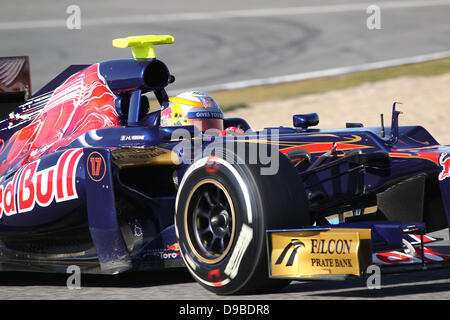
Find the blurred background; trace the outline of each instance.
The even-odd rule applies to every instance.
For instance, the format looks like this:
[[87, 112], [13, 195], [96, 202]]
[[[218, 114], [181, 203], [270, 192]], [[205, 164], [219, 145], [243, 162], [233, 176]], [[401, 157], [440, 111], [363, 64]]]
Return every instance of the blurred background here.
[[[70, 64], [88, 64], [104, 60], [131, 57], [131, 50], [112, 48], [111, 39], [125, 36], [151, 34], [172, 34], [175, 38], [175, 44], [156, 47], [157, 57], [166, 62], [177, 81], [167, 89], [172, 95], [193, 88], [216, 93], [217, 99], [231, 115], [250, 116], [252, 126], [290, 125], [292, 113], [315, 111], [320, 114], [322, 127], [345, 125], [345, 121], [364, 122], [377, 126], [380, 112], [389, 113], [393, 101], [404, 102], [405, 122], [424, 123], [436, 128], [431, 119], [442, 122], [449, 106], [448, 97], [443, 95], [450, 84], [448, 78], [434, 79], [450, 71], [448, 60], [443, 60], [419, 72], [398, 72], [394, 70], [377, 76], [367, 73], [357, 79], [343, 80], [339, 78], [317, 91], [316, 84], [298, 80], [328, 76], [333, 69], [339, 74], [450, 56], [450, 0], [384, 0], [374, 1], [352, 0], [277, 0], [239, 0], [217, 1], [204, 0], [128, 1], [123, 2], [71, 0], [55, 1], [44, 0], [36, 1], [2, 1], [0, 13], [0, 56], [29, 55], [30, 59], [34, 93]], [[400, 77], [429, 77], [421, 83], [394, 82], [378, 89], [379, 82]], [[299, 82], [287, 92], [270, 91], [268, 85], [292, 81]], [[369, 85], [362, 91], [342, 91], [331, 96], [322, 96], [338, 89], [353, 90], [364, 84]], [[216, 92], [230, 89], [251, 87], [265, 85], [248, 92], [238, 91]], [[414, 94], [421, 96], [421, 104], [410, 95]], [[254, 105], [274, 100], [267, 106]], [[444, 137], [450, 144], [450, 135]], [[280, 103], [274, 111], [275, 101]], [[438, 83], [443, 89], [436, 89]]]
[[[212, 1], [208, 0], [126, 1], [122, 2], [70, 0], [56, 1], [40, 0], [36, 1], [17, 0], [13, 1], [2, 1], [0, 13], [0, 56], [29, 55], [35, 91], [70, 64], [94, 63], [103, 60], [130, 57], [129, 49], [116, 49], [111, 46], [112, 39], [125, 36], [149, 34], [172, 34], [175, 38], [174, 45], [157, 47], [157, 56], [166, 62], [177, 80], [172, 89], [197, 87], [333, 68], [419, 55], [450, 50], [450, 1], [406, 1], [317, 0], [313, 1], [297, 0], [242, 0]], [[367, 21], [370, 16], [365, 10], [371, 5], [378, 5], [381, 10], [381, 29], [368, 29]], [[72, 13], [65, 12], [72, 4], [79, 7], [81, 20], [80, 29], [68, 29]]]

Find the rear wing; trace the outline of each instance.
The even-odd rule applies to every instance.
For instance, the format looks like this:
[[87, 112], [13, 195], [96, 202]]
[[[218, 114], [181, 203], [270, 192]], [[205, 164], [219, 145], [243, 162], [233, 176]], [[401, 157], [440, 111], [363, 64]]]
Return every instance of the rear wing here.
[[31, 82], [29, 58], [28, 56], [16, 56], [12, 57], [0, 57], [0, 118], [6, 115], [28, 99], [31, 94]]

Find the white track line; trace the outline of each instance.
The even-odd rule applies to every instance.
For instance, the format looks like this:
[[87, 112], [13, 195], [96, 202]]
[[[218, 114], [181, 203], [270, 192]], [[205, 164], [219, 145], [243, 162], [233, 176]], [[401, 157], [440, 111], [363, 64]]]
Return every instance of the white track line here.
[[375, 70], [390, 67], [441, 59], [450, 57], [450, 50], [441, 52], [389, 60], [357, 65], [329, 69], [317, 71], [264, 78], [255, 79], [243, 81], [233, 82], [201, 87], [197, 88], [181, 89], [176, 92], [170, 91], [170, 95], [185, 91], [197, 90], [208, 91], [231, 90], [239, 89], [256, 86], [269, 85], [285, 83], [334, 76], [357, 72]]
[[[146, 24], [151, 23], [194, 21], [225, 19], [282, 16], [335, 13], [344, 12], [361, 11], [365, 13], [368, 6], [376, 4], [382, 9], [420, 8], [424, 7], [445, 6], [450, 5], [450, 0], [414, 0], [412, 1], [393, 1], [377, 2], [355, 3], [335, 5], [311, 6], [292, 7], [282, 8], [272, 8], [207, 12], [178, 13], [168, 14], [158, 14], [123, 16], [88, 18], [83, 18], [84, 12], [81, 6], [81, 27], [91, 26], [126, 25]], [[47, 20], [23, 21], [0, 22], [0, 31], [5, 30], [40, 29], [41, 28], [66, 28], [66, 19], [49, 19]], [[70, 17], [68, 15], [63, 17]]]

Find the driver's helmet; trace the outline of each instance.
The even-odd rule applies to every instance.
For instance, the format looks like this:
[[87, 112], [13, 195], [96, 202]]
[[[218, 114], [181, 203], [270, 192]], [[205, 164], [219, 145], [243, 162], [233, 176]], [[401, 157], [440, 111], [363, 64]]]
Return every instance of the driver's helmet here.
[[213, 98], [208, 94], [204, 92], [194, 91], [188, 91], [180, 94], [174, 97], [169, 98], [169, 104], [161, 110], [161, 120], [160, 125], [164, 127], [188, 125], [194, 125], [203, 132], [210, 129], [223, 130], [223, 113]]

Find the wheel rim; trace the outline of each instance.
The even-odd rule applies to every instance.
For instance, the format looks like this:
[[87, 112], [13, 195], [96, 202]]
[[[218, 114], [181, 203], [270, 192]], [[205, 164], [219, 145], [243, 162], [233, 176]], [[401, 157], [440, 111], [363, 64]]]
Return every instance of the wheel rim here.
[[217, 263], [224, 259], [231, 248], [235, 232], [235, 211], [229, 194], [222, 184], [215, 180], [211, 179], [205, 179], [198, 183], [192, 190], [188, 198], [185, 214], [185, 227], [187, 239], [192, 251], [200, 261], [209, 264]]

